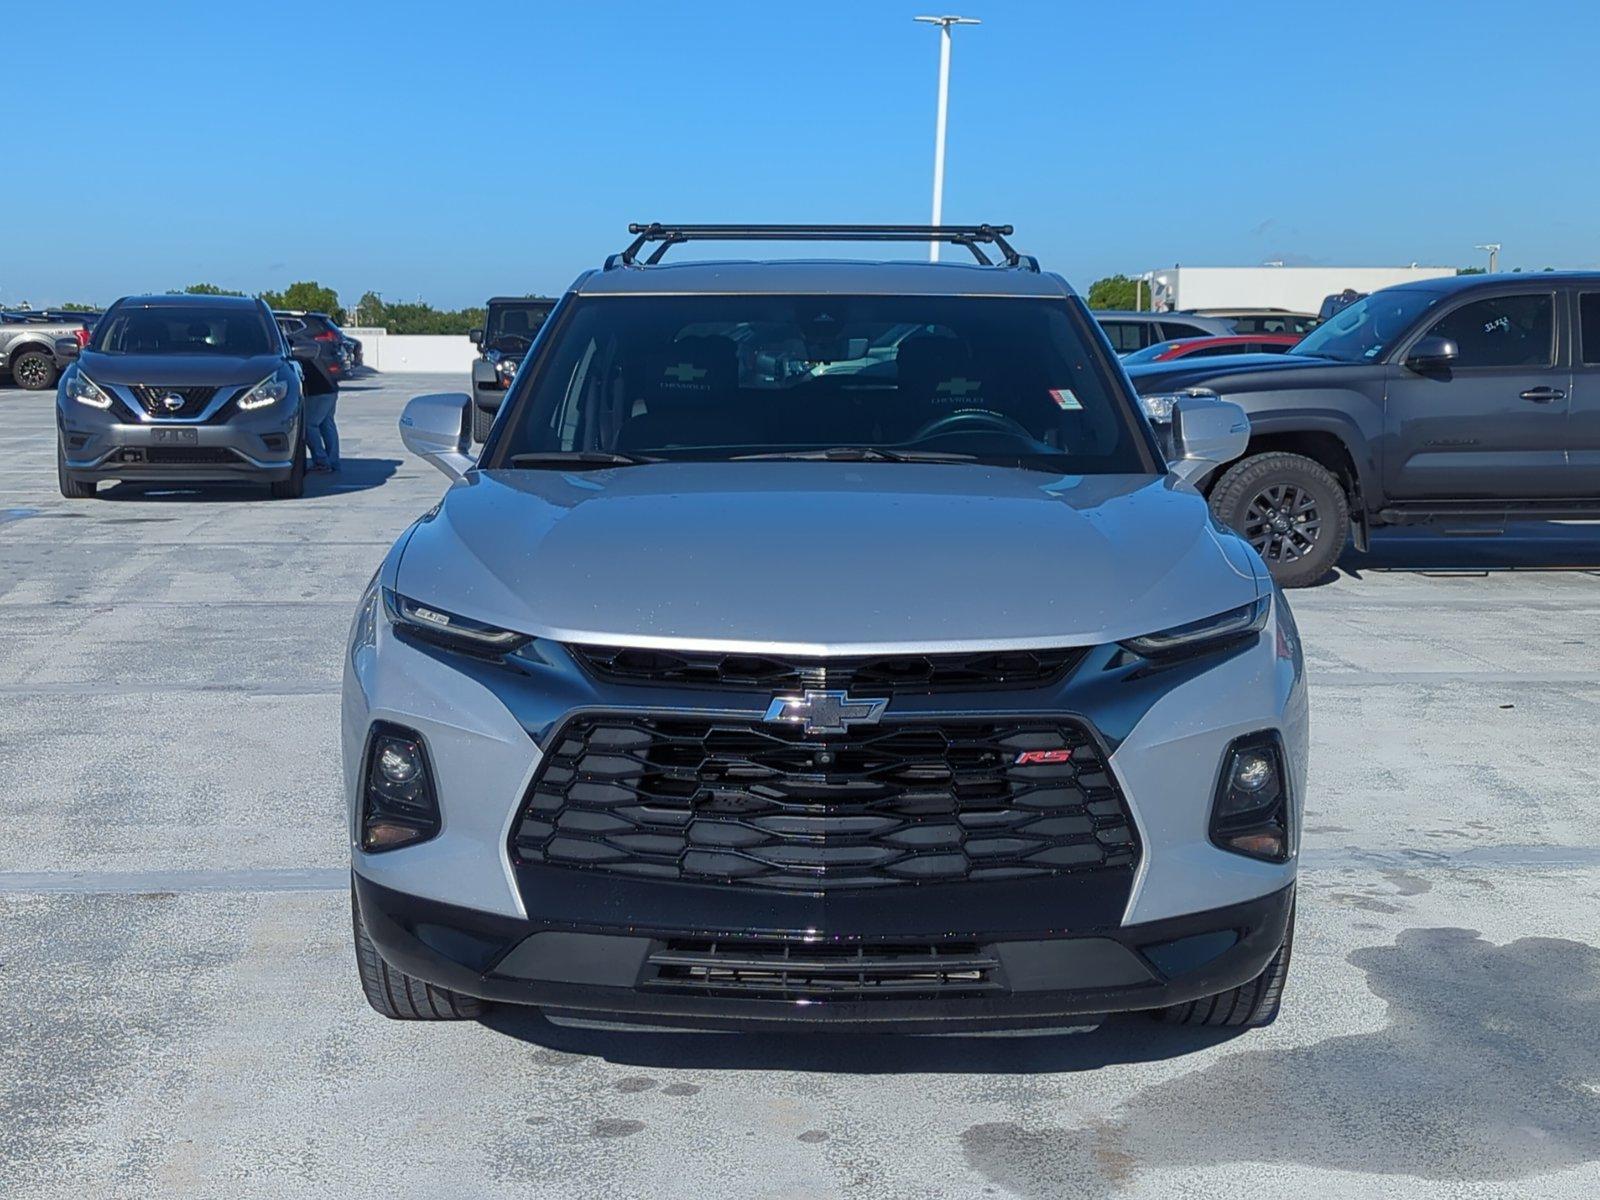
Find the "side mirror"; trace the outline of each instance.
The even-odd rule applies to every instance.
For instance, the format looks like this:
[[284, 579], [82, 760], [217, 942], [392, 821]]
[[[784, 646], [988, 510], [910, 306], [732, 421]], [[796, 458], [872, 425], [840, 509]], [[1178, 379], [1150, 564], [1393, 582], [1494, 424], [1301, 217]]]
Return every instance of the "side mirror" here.
[[66, 361], [76, 360], [79, 356], [81, 347], [76, 337], [64, 337], [55, 339], [54, 344], [54, 353], [59, 360]]
[[476, 463], [469, 451], [471, 445], [469, 419], [472, 400], [464, 393], [419, 395], [408, 402], [399, 421], [402, 442], [409, 451], [439, 469], [453, 481], [460, 480]]
[[1457, 343], [1451, 339], [1439, 336], [1425, 336], [1414, 345], [1408, 354], [1404, 364], [1407, 368], [1416, 371], [1434, 370], [1448, 366], [1459, 358], [1459, 349]]
[[1172, 418], [1172, 438], [1176, 459], [1168, 469], [1185, 482], [1194, 482], [1218, 467], [1237, 458], [1244, 453], [1249, 441], [1250, 429], [1248, 417], [1239, 405], [1229, 401], [1203, 397], [1184, 397], [1174, 404]]
[[468, 336], [472, 343], [476, 345], [482, 345], [484, 338], [484, 329], [478, 328], [470, 331]]

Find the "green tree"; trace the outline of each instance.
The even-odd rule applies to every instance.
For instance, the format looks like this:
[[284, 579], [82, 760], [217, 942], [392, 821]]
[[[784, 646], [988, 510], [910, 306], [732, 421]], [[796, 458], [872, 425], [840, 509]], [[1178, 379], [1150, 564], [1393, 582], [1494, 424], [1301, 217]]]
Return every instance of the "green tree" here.
[[464, 336], [472, 329], [482, 327], [486, 317], [485, 308], [469, 308], [458, 310], [439, 310], [422, 301], [393, 303], [384, 300], [375, 292], [369, 291], [362, 296], [357, 306], [362, 324], [384, 328], [395, 334], [426, 334]]
[[1135, 280], [1123, 274], [1118, 274], [1093, 281], [1088, 292], [1087, 302], [1090, 309], [1134, 309], [1137, 305], [1136, 291], [1137, 285]]
[[184, 288], [171, 290], [169, 294], [207, 295], [216, 296], [243, 296], [247, 293], [222, 288], [217, 285], [209, 283], [195, 283]]
[[1482, 267], [1466, 267], [1462, 268], [1458, 268], [1456, 274], [1459, 276], [1465, 276], [1486, 274], [1486, 269]]
[[259, 298], [263, 300], [274, 310], [285, 309], [320, 312], [330, 315], [337, 322], [343, 323], [343, 314], [335, 291], [314, 281], [296, 281], [281, 292], [265, 291], [259, 293]]
[[86, 312], [90, 312], [99, 311], [102, 306], [79, 302], [69, 302], [60, 306], [63, 311]]

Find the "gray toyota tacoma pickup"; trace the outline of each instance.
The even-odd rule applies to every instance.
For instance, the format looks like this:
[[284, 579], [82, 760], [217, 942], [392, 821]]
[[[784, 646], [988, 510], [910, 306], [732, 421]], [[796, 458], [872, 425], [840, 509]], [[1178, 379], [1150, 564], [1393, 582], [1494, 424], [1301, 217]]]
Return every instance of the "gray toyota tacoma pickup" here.
[[1186, 398], [1223, 398], [1239, 404], [1250, 417], [1250, 443], [1240, 459], [1198, 480], [1216, 517], [1249, 540], [1284, 587], [1304, 586], [1325, 576], [1350, 542], [1364, 551], [1373, 528], [1419, 522], [1465, 523], [1477, 529], [1516, 518], [1600, 518], [1600, 272], [1456, 277], [1419, 281], [1373, 293], [1338, 312], [1285, 354], [1226, 357], [1127, 368], [1149, 418], [1166, 438], [1174, 405]]

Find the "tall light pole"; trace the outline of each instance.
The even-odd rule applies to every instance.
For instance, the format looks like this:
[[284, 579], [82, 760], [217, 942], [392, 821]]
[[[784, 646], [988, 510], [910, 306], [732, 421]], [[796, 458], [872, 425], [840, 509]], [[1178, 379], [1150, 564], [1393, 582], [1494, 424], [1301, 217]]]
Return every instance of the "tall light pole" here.
[[1500, 243], [1487, 243], [1474, 246], [1476, 249], [1487, 251], [1489, 256], [1488, 263], [1488, 273], [1492, 274], [1497, 273], [1498, 254], [1502, 247]]
[[[941, 223], [950, 62], [952, 41], [951, 28], [956, 25], [974, 25], [982, 23], [977, 19], [953, 15], [939, 16], [916, 16], [914, 21], [936, 25], [940, 28], [940, 58], [932, 203], [932, 224], [936, 226]], [[939, 261], [940, 243], [935, 241], [930, 243], [929, 257], [931, 262]]]

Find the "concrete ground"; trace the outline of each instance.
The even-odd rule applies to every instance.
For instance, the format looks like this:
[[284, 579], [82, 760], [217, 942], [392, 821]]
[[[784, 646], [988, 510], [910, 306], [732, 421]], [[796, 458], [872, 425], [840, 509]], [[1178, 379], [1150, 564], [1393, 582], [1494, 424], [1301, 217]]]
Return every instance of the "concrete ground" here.
[[403, 455], [394, 423], [403, 397], [457, 381], [389, 376], [348, 387], [339, 405], [347, 468], [293, 503], [225, 489], [115, 492], [108, 500], [64, 502], [55, 490], [51, 396], [0, 392], [0, 1197], [753, 1197], [1579, 1196], [1600, 1194], [1600, 838], [1597, 834], [1600, 532], [1546, 525], [1488, 541], [1391, 535], [1328, 584], [1293, 595], [1314, 671], [1315, 748], [1295, 963], [1280, 1020], [1236, 1038], [1120, 1019], [1087, 1034], [996, 1039], [792, 1038], [573, 1032], [521, 1012], [454, 1027], [389, 1023], [368, 1010], [356, 982], [350, 943], [335, 727], [340, 652], [355, 598], [393, 537], [443, 490], [443, 477]]

